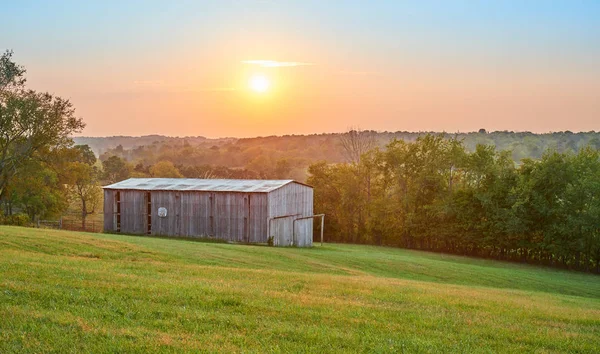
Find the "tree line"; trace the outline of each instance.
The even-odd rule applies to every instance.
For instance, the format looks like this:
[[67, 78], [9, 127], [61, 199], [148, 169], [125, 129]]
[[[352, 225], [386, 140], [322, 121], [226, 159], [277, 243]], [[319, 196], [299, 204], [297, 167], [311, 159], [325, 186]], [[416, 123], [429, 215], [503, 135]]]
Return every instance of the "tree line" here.
[[[290, 178], [304, 182], [308, 176], [308, 166], [319, 161], [338, 163], [348, 161], [343, 143], [346, 134], [332, 133], [325, 134], [272, 136], [240, 139], [231, 138], [219, 139], [211, 139], [200, 137], [181, 137], [149, 136], [139, 137], [75, 138], [76, 143], [89, 145], [103, 161], [115, 156], [131, 165], [130, 169], [134, 174], [153, 175], [149, 168], [158, 163], [171, 162], [184, 177], [200, 177], [206, 175], [212, 175], [222, 178]], [[489, 132], [482, 129], [476, 132], [452, 134], [462, 141], [467, 151], [473, 152], [477, 145], [493, 145], [499, 150], [509, 150], [513, 161], [518, 162], [524, 158], [540, 159], [545, 150], [553, 149], [559, 152], [571, 151], [576, 152], [588, 145], [600, 149], [600, 133], [592, 132], [573, 133], [568, 131], [543, 134], [503, 131]], [[419, 137], [428, 134], [423, 132], [386, 132], [364, 131], [372, 136], [373, 146], [383, 148], [393, 139], [413, 142]]]
[[[349, 162], [333, 164], [322, 162], [311, 164], [307, 183], [315, 187], [315, 212], [327, 214], [326, 240], [334, 242], [345, 242], [383, 245], [531, 263], [589, 271], [600, 272], [600, 153], [593, 147], [582, 147], [577, 153], [570, 151], [560, 152], [555, 149], [547, 149], [539, 159], [523, 159], [518, 165], [514, 162], [510, 151], [498, 151], [492, 146], [478, 145], [470, 152], [460, 139], [429, 134], [418, 138], [413, 142], [394, 140], [382, 149], [378, 147], [349, 152], [348, 156], [354, 156]], [[369, 139], [364, 133], [346, 139], [354, 140]], [[371, 144], [346, 144], [350, 150]]]

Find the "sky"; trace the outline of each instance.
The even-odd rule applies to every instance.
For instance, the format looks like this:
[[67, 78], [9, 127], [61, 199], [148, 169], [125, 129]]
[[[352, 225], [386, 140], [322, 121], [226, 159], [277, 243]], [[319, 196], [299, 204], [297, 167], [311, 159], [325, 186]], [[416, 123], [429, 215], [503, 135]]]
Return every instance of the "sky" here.
[[[543, 132], [600, 130], [600, 1], [400, 1], [291, 1], [276, 0], [164, 1], [18, 1], [0, 0], [0, 50], [13, 49], [15, 61], [26, 67], [29, 87], [70, 99], [87, 125], [81, 135], [96, 136], [161, 134], [175, 136], [239, 137], [340, 132], [353, 128], [383, 131], [431, 131], [466, 132], [480, 129]], [[263, 83], [261, 91], [251, 86], [256, 80]]]

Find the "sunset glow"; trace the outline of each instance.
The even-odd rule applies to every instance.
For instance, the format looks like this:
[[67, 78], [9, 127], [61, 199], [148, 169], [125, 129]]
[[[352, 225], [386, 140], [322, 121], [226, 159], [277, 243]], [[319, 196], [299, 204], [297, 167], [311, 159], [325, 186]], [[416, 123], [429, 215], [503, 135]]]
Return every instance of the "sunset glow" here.
[[271, 84], [268, 78], [265, 76], [261, 74], [256, 74], [251, 77], [249, 81], [249, 86], [252, 91], [259, 93], [263, 93], [269, 90]]
[[36, 0], [45, 11], [43, 18], [32, 13], [34, 7], [7, 1], [1, 8], [15, 20], [3, 22], [0, 39], [3, 49], [13, 49], [17, 61], [23, 63], [32, 75], [28, 83], [33, 88], [70, 98], [87, 125], [82, 135], [98, 136], [159, 134], [250, 137], [260, 135], [304, 134], [345, 131], [350, 125], [381, 131], [432, 131], [463, 132], [484, 129], [543, 132], [597, 130], [600, 111], [600, 20], [600, 2], [527, 2], [517, 1], [457, 2], [447, 7], [425, 2], [386, 1], [341, 3], [333, 1], [288, 1], [164, 2], [153, 0], [112, 4], [58, 0], [62, 6], [49, 6]]

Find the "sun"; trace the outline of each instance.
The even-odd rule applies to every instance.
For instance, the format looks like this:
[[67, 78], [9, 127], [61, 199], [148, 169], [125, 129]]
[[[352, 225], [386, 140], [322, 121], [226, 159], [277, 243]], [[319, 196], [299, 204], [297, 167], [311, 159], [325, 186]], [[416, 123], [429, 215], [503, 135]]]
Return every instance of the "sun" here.
[[269, 90], [271, 84], [268, 78], [265, 76], [261, 74], [256, 74], [251, 77], [249, 81], [249, 86], [252, 91], [259, 93], [263, 93]]

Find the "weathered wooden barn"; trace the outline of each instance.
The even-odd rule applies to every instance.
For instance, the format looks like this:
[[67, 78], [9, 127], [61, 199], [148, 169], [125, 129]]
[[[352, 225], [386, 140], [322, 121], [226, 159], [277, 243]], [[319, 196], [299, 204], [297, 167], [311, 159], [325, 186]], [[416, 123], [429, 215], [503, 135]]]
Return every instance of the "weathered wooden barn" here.
[[229, 241], [253, 243], [267, 243], [270, 236], [273, 237], [273, 244], [279, 246], [312, 246], [313, 234], [313, 187], [291, 180], [246, 180], [163, 178], [133, 178], [104, 187], [104, 231], [109, 232], [186, 237], [212, 237]]

